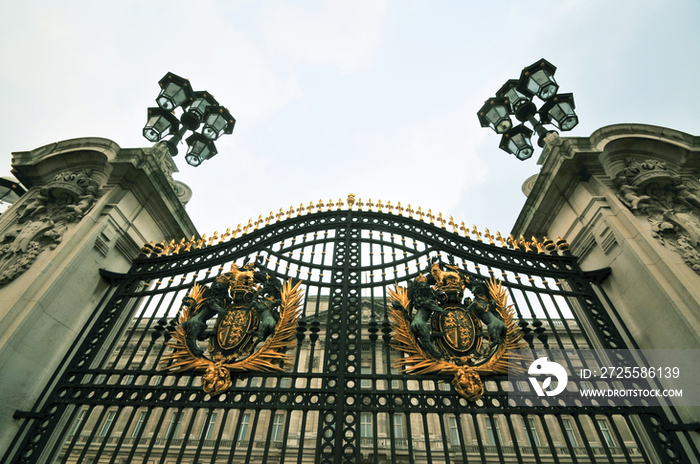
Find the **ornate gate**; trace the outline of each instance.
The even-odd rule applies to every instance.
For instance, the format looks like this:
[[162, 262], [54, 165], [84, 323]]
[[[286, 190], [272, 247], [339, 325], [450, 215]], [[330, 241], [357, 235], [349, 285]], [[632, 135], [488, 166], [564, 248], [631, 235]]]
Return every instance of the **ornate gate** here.
[[[2, 461], [24, 463], [300, 463], [633, 462], [697, 462], [697, 452], [687, 431], [674, 430], [670, 424], [679, 420], [671, 408], [632, 407], [612, 404], [594, 408], [562, 406], [544, 401], [522, 408], [508, 403], [507, 392], [513, 389], [505, 375], [488, 377], [484, 398], [473, 403], [456, 394], [448, 377], [439, 374], [411, 375], [394, 369], [393, 360], [402, 356], [395, 343], [388, 314], [390, 286], [407, 284], [437, 259], [472, 275], [499, 278], [515, 309], [517, 322], [531, 350], [635, 347], [599, 285], [606, 272], [583, 273], [563, 243], [510, 241], [419, 211], [386, 205], [364, 205], [349, 198], [349, 206], [317, 204], [269, 217], [221, 238], [146, 248], [126, 275], [103, 273], [113, 284], [32, 413], [17, 413], [27, 420]], [[199, 371], [165, 375], [158, 363], [173, 350], [166, 344], [184, 299], [195, 283], [211, 284], [235, 263], [241, 269], [247, 261], [261, 263], [274, 278], [300, 280], [304, 295], [289, 366], [283, 371], [233, 373], [232, 386], [220, 395], [203, 392]]]

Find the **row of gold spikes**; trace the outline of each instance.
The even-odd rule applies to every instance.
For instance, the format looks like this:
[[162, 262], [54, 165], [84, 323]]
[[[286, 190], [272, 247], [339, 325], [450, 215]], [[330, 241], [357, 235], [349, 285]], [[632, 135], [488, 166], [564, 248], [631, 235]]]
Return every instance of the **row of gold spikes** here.
[[[473, 239], [482, 243], [487, 239], [489, 244], [494, 245], [499, 242], [501, 247], [541, 254], [553, 252], [557, 248], [562, 251], [568, 250], [568, 245], [565, 240], [557, 236], [556, 244], [545, 236], [541, 242], [534, 236], [528, 242], [522, 234], [518, 240], [511, 234], [505, 238], [498, 230], [494, 236], [487, 227], [481, 233], [474, 224], [471, 229], [462, 221], [458, 225], [451, 215], [448, 220], [443, 217], [442, 213], [434, 214], [430, 208], [425, 213], [420, 206], [415, 211], [410, 204], [403, 208], [400, 201], [394, 207], [389, 200], [385, 205], [380, 200], [375, 203], [370, 199], [365, 203], [361, 199], [355, 200], [354, 194], [349, 194], [347, 198], [347, 207], [351, 210], [355, 207], [361, 212], [365, 206], [367, 211], [384, 212], [401, 216], [418, 219], [436, 226], [436, 221], [444, 229], [451, 228], [453, 233], [458, 234], [462, 233], [466, 238]], [[155, 253], [159, 255], [177, 254], [207, 247], [233, 239], [282, 220], [315, 212], [330, 211], [340, 211], [345, 204], [342, 198], [335, 202], [331, 199], [326, 204], [321, 199], [315, 204], [311, 201], [307, 207], [302, 203], [296, 208], [292, 206], [286, 211], [281, 207], [276, 215], [272, 210], [266, 218], [260, 215], [256, 221], [249, 219], [246, 225], [239, 224], [233, 232], [230, 227], [220, 236], [217, 230], [210, 238], [205, 234], [198, 240], [194, 235], [188, 240], [184, 237], [177, 244], [173, 239], [169, 242], [162, 241], [158, 244], [151, 243], [144, 245], [142, 252], [146, 254]]]

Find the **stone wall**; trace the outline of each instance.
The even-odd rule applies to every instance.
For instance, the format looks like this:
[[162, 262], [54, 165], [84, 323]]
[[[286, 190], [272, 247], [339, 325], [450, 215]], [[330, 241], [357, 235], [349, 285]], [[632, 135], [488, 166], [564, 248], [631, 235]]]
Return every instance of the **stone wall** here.
[[560, 236], [569, 242], [573, 254], [579, 257], [582, 268], [588, 271], [609, 267], [613, 270], [603, 286], [640, 348], [667, 349], [700, 348], [700, 181], [700, 138], [669, 129], [646, 125], [613, 125], [596, 130], [590, 137], [558, 139], [545, 148], [539, 162], [542, 168], [534, 184], [528, 185], [528, 199], [512, 231], [514, 236]]
[[[523, 188], [528, 198], [512, 230], [513, 236], [560, 237], [567, 239], [584, 272], [610, 267], [611, 273], [601, 285], [623, 320], [618, 330], [627, 330], [641, 349], [700, 349], [700, 181], [700, 137], [660, 127], [638, 124], [604, 126], [589, 137], [556, 139], [545, 148], [538, 162], [542, 167], [534, 183], [529, 178]], [[700, 407], [677, 408], [680, 422], [688, 424], [700, 421]], [[700, 438], [692, 433], [696, 446], [700, 446]]]
[[188, 187], [171, 179], [176, 166], [161, 145], [145, 149], [121, 149], [115, 142], [98, 138], [80, 138], [56, 143], [27, 152], [13, 153], [12, 173], [28, 189], [27, 193], [0, 217], [0, 370], [3, 374], [0, 386], [0, 456], [4, 453], [22, 421], [13, 419], [14, 410], [30, 411], [40, 392], [50, 381], [61, 361], [109, 287], [98, 271], [102, 268], [115, 272], [126, 272], [145, 242], [178, 239], [198, 234], [183, 206], [192, 194]]

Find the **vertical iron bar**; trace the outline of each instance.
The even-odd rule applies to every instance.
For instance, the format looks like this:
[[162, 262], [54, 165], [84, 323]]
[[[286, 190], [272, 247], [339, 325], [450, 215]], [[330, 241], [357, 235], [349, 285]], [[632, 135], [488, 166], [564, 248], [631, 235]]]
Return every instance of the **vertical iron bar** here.
[[305, 409], [302, 412], [302, 418], [301, 427], [300, 432], [301, 430], [299, 441], [299, 447], [297, 455], [297, 464], [302, 464], [303, 459], [304, 445], [305, 441], [306, 425], [307, 418], [309, 411]]
[[447, 434], [446, 434], [444, 421], [445, 419], [444, 415], [441, 412], [438, 416], [438, 420], [440, 424], [440, 428], [443, 448], [443, 454], [445, 459], [445, 463], [450, 464], [450, 460], [449, 456], [451, 451], [447, 441]]
[[[556, 415], [555, 417], [557, 421], [559, 427], [562, 432], [562, 435], [569, 450], [571, 450], [571, 455], [574, 463], [578, 463], [578, 460], [575, 454], [575, 447], [571, 440], [566, 432], [564, 424], [562, 419], [560, 415]], [[575, 422], [574, 424], [579, 432], [579, 435], [583, 437], [586, 436], [582, 433], [583, 429], [579, 428]]]
[[[584, 428], [582, 426], [579, 415], [572, 415], [575, 424], [578, 430], [584, 431]], [[587, 452], [589, 456], [593, 457], [594, 453], [590, 445], [589, 440], [585, 439], [583, 442]], [[561, 425], [563, 434], [567, 433], [566, 432]], [[583, 417], [591, 417], [586, 414], [584, 414]], [[574, 451], [572, 446], [572, 451]], [[561, 422], [561, 419], [558, 420]]]
[[246, 455], [245, 462], [251, 462], [251, 458], [255, 441], [255, 435], [257, 431], [257, 426], [260, 414], [260, 409], [256, 408], [257, 409], [253, 409], [252, 416], [253, 414], [253, 420], [252, 427], [249, 423], [249, 437], [247, 450]]
[[455, 412], [455, 418], [457, 430], [462, 457], [464, 463], [468, 464], [469, 460], [465, 442], [465, 435], [462, 426], [462, 421], [460, 412]]
[[405, 415], [406, 419], [407, 427], [407, 437], [409, 464], [415, 464], [415, 454], [413, 446], [412, 430], [411, 413], [407, 411]]
[[513, 446], [515, 454], [516, 454], [516, 458], [519, 464], [523, 464], [523, 460], [522, 458], [520, 449], [516, 434], [515, 429], [513, 425], [513, 415], [504, 414], [504, 418], [507, 424], [509, 433], [511, 437], [512, 446]]
[[[559, 464], [559, 460], [555, 445], [553, 439], [547, 426], [546, 417], [544, 414], [538, 414], [540, 421], [543, 425], [543, 429], [545, 433], [545, 437], [554, 461], [555, 463]], [[566, 433], [565, 430], [561, 429], [561, 433], [564, 434]]]
[[486, 460], [485, 451], [483, 443], [484, 435], [481, 430], [479, 423], [479, 415], [473, 414], [470, 416], [477, 439], [477, 443], [479, 451], [481, 458], [482, 463], [488, 462]]
[[590, 417], [592, 422], [593, 429], [608, 459], [613, 462], [611, 450], [608, 444], [604, 438], [601, 431], [597, 420], [595, 415]]
[[[109, 430], [107, 431], [105, 439], [101, 447], [96, 456], [95, 461], [98, 462], [110, 437], [111, 437], [112, 433], [120, 422], [120, 417], [126, 411], [122, 409], [123, 410], [118, 410], [113, 421]], [[126, 430], [130, 424], [136, 412], [136, 408], [132, 407], [131, 413], [130, 413], [120, 437], [112, 452], [112, 456], [115, 457], [118, 453], [125, 438], [126, 434]]]
[[500, 429], [497, 420], [493, 418], [493, 413], [489, 413], [485, 419], [491, 423], [491, 428], [493, 435], [496, 449], [497, 449], [499, 461], [501, 464], [505, 464], [503, 453], [503, 443], [501, 442]]

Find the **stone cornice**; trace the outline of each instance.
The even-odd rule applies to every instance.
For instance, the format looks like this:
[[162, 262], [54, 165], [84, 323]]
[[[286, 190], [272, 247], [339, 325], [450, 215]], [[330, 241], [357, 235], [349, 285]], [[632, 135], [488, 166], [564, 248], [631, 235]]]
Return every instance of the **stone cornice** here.
[[579, 181], [592, 175], [599, 176], [604, 183], [611, 183], [614, 176], [611, 172], [614, 155], [619, 152], [628, 156], [655, 157], [674, 164], [684, 176], [698, 177], [700, 166], [700, 137], [667, 128], [644, 124], [617, 124], [599, 128], [588, 137], [563, 138], [558, 146], [547, 146], [537, 162], [543, 166], [523, 208], [512, 229], [512, 235], [541, 235], [545, 233], [556, 213], [555, 208], [562, 203], [556, 200], [563, 191], [573, 188]]

